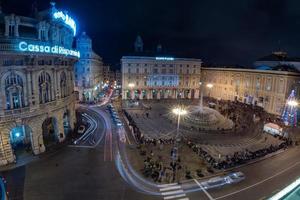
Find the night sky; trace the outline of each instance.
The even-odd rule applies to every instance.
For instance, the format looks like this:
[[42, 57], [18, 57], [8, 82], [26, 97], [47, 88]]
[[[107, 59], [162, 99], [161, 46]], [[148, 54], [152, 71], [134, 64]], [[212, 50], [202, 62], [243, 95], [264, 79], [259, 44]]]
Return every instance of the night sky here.
[[[269, 54], [280, 47], [292, 56], [300, 56], [300, 0], [294, 0], [170, 0], [60, 0], [55, 7], [68, 10], [77, 21], [80, 31], [84, 30], [93, 40], [93, 49], [104, 58], [105, 63], [117, 64], [122, 56], [133, 51], [133, 43], [138, 33], [142, 36], [144, 43], [144, 49], [154, 50], [159, 42], [166, 51], [189, 57], [201, 58], [204, 62], [220, 64], [228, 64], [251, 65], [255, 59]], [[2, 0], [3, 12], [27, 15], [31, 14], [31, 6], [34, 0]], [[37, 0], [39, 10], [49, 8], [49, 1]]]

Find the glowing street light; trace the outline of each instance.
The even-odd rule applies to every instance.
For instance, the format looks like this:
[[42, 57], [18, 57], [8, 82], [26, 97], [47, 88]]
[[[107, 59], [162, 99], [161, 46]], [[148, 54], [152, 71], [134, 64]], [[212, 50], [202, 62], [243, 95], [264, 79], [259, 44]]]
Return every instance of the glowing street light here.
[[300, 104], [298, 102], [294, 100], [291, 100], [287, 102], [288, 105], [294, 107], [298, 106]]
[[210, 90], [214, 85], [210, 83], [209, 83], [205, 86], [208, 87]]
[[[188, 113], [187, 110], [182, 107], [177, 107], [172, 110], [173, 114], [177, 115], [177, 129], [175, 141], [174, 146], [174, 150], [176, 150], [177, 154], [178, 157], [178, 144], [180, 140], [179, 134], [180, 118]], [[175, 159], [175, 157], [172, 158]]]
[[178, 108], [175, 108], [171, 111], [176, 115], [181, 116], [182, 115], [186, 115], [187, 114], [187, 110], [184, 109], [180, 107], [176, 107]]
[[128, 86], [129, 87], [132, 89], [135, 85], [134, 83], [129, 83]]

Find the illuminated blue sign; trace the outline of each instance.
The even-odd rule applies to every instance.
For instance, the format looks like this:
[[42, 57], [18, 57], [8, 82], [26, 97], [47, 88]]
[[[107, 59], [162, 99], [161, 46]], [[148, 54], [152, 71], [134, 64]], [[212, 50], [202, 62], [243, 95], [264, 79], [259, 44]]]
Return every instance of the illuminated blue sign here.
[[67, 14], [66, 14], [61, 11], [57, 11], [53, 13], [53, 17], [56, 19], [60, 19], [61, 20], [73, 30], [74, 36], [76, 35], [76, 24], [74, 20]]
[[177, 87], [179, 84], [179, 77], [178, 75], [170, 74], [165, 75], [159, 74], [161, 75], [149, 75], [147, 78], [147, 86], [152, 87]]
[[163, 60], [172, 61], [175, 59], [172, 57], [157, 57], [154, 59], [159, 60]]
[[52, 46], [46, 45], [28, 44], [27, 42], [23, 41], [21, 42], [20, 42], [18, 46], [20, 51], [45, 53], [54, 54], [61, 54], [67, 56], [74, 56], [79, 58], [80, 56], [80, 52], [75, 50], [67, 49], [61, 46], [56, 46], [58, 45]]

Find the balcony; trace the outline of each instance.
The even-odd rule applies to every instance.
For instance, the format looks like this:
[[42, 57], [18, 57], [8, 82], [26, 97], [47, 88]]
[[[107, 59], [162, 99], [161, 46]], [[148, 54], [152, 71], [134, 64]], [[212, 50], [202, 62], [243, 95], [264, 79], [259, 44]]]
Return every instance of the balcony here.
[[0, 122], [8, 121], [12, 121], [18, 119], [27, 117], [31, 117], [40, 115], [65, 107], [66, 105], [70, 105], [71, 103], [75, 101], [75, 99], [74, 94], [71, 94], [71, 95], [64, 98], [61, 98], [54, 101], [48, 102], [43, 104], [39, 104], [34, 106], [26, 107], [17, 109], [9, 110], [4, 110], [4, 112], [0, 113]]

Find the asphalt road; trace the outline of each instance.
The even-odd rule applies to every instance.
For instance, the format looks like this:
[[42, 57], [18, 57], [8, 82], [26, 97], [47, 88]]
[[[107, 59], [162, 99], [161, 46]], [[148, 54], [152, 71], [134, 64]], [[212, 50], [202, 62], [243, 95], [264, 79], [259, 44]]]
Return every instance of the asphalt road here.
[[[95, 148], [85, 147], [66, 147], [57, 153], [43, 157], [25, 166], [6, 172], [1, 173], [8, 179], [8, 185], [11, 195], [11, 199], [40, 200], [54, 199], [57, 200], [69, 199], [74, 200], [80, 199], [103, 200], [142, 200], [163, 199], [167, 196], [153, 196], [139, 192], [130, 184], [121, 177], [116, 165], [114, 158], [117, 152], [118, 141], [118, 137], [113, 126], [110, 121], [109, 115], [99, 108], [94, 107], [92, 111], [85, 111], [96, 120], [97, 127], [91, 136], [95, 141], [99, 141]], [[175, 199], [194, 200], [202, 199], [247, 200], [264, 199], [293, 181], [300, 176], [300, 151], [299, 147], [295, 147], [276, 156], [238, 169], [246, 175], [246, 179], [240, 183], [208, 191], [210, 198], [202, 191], [200, 191], [196, 183], [192, 181], [198, 191], [191, 193], [187, 193], [183, 196], [169, 195], [171, 200]], [[171, 186], [186, 193], [184, 185], [176, 185]], [[161, 193], [168, 193], [168, 191], [161, 191]]]
[[[54, 155], [46, 156], [27, 165], [8, 172], [2, 172], [9, 182], [9, 189], [11, 192], [10, 199], [41, 200], [80, 200], [84, 199], [89, 200], [127, 200], [143, 199], [147, 200], [158, 199], [162, 199], [152, 196], [148, 196], [136, 191], [127, 184], [122, 178], [116, 168], [114, 160], [108, 160], [104, 161], [105, 146], [106, 140], [106, 135], [104, 135], [98, 146], [95, 148], [66, 147]], [[97, 125], [101, 125], [107, 130], [106, 126], [111, 126], [110, 124], [106, 124], [102, 117], [96, 116]], [[111, 134], [108, 130], [102, 134]], [[111, 140], [116, 140], [113, 134]]]

